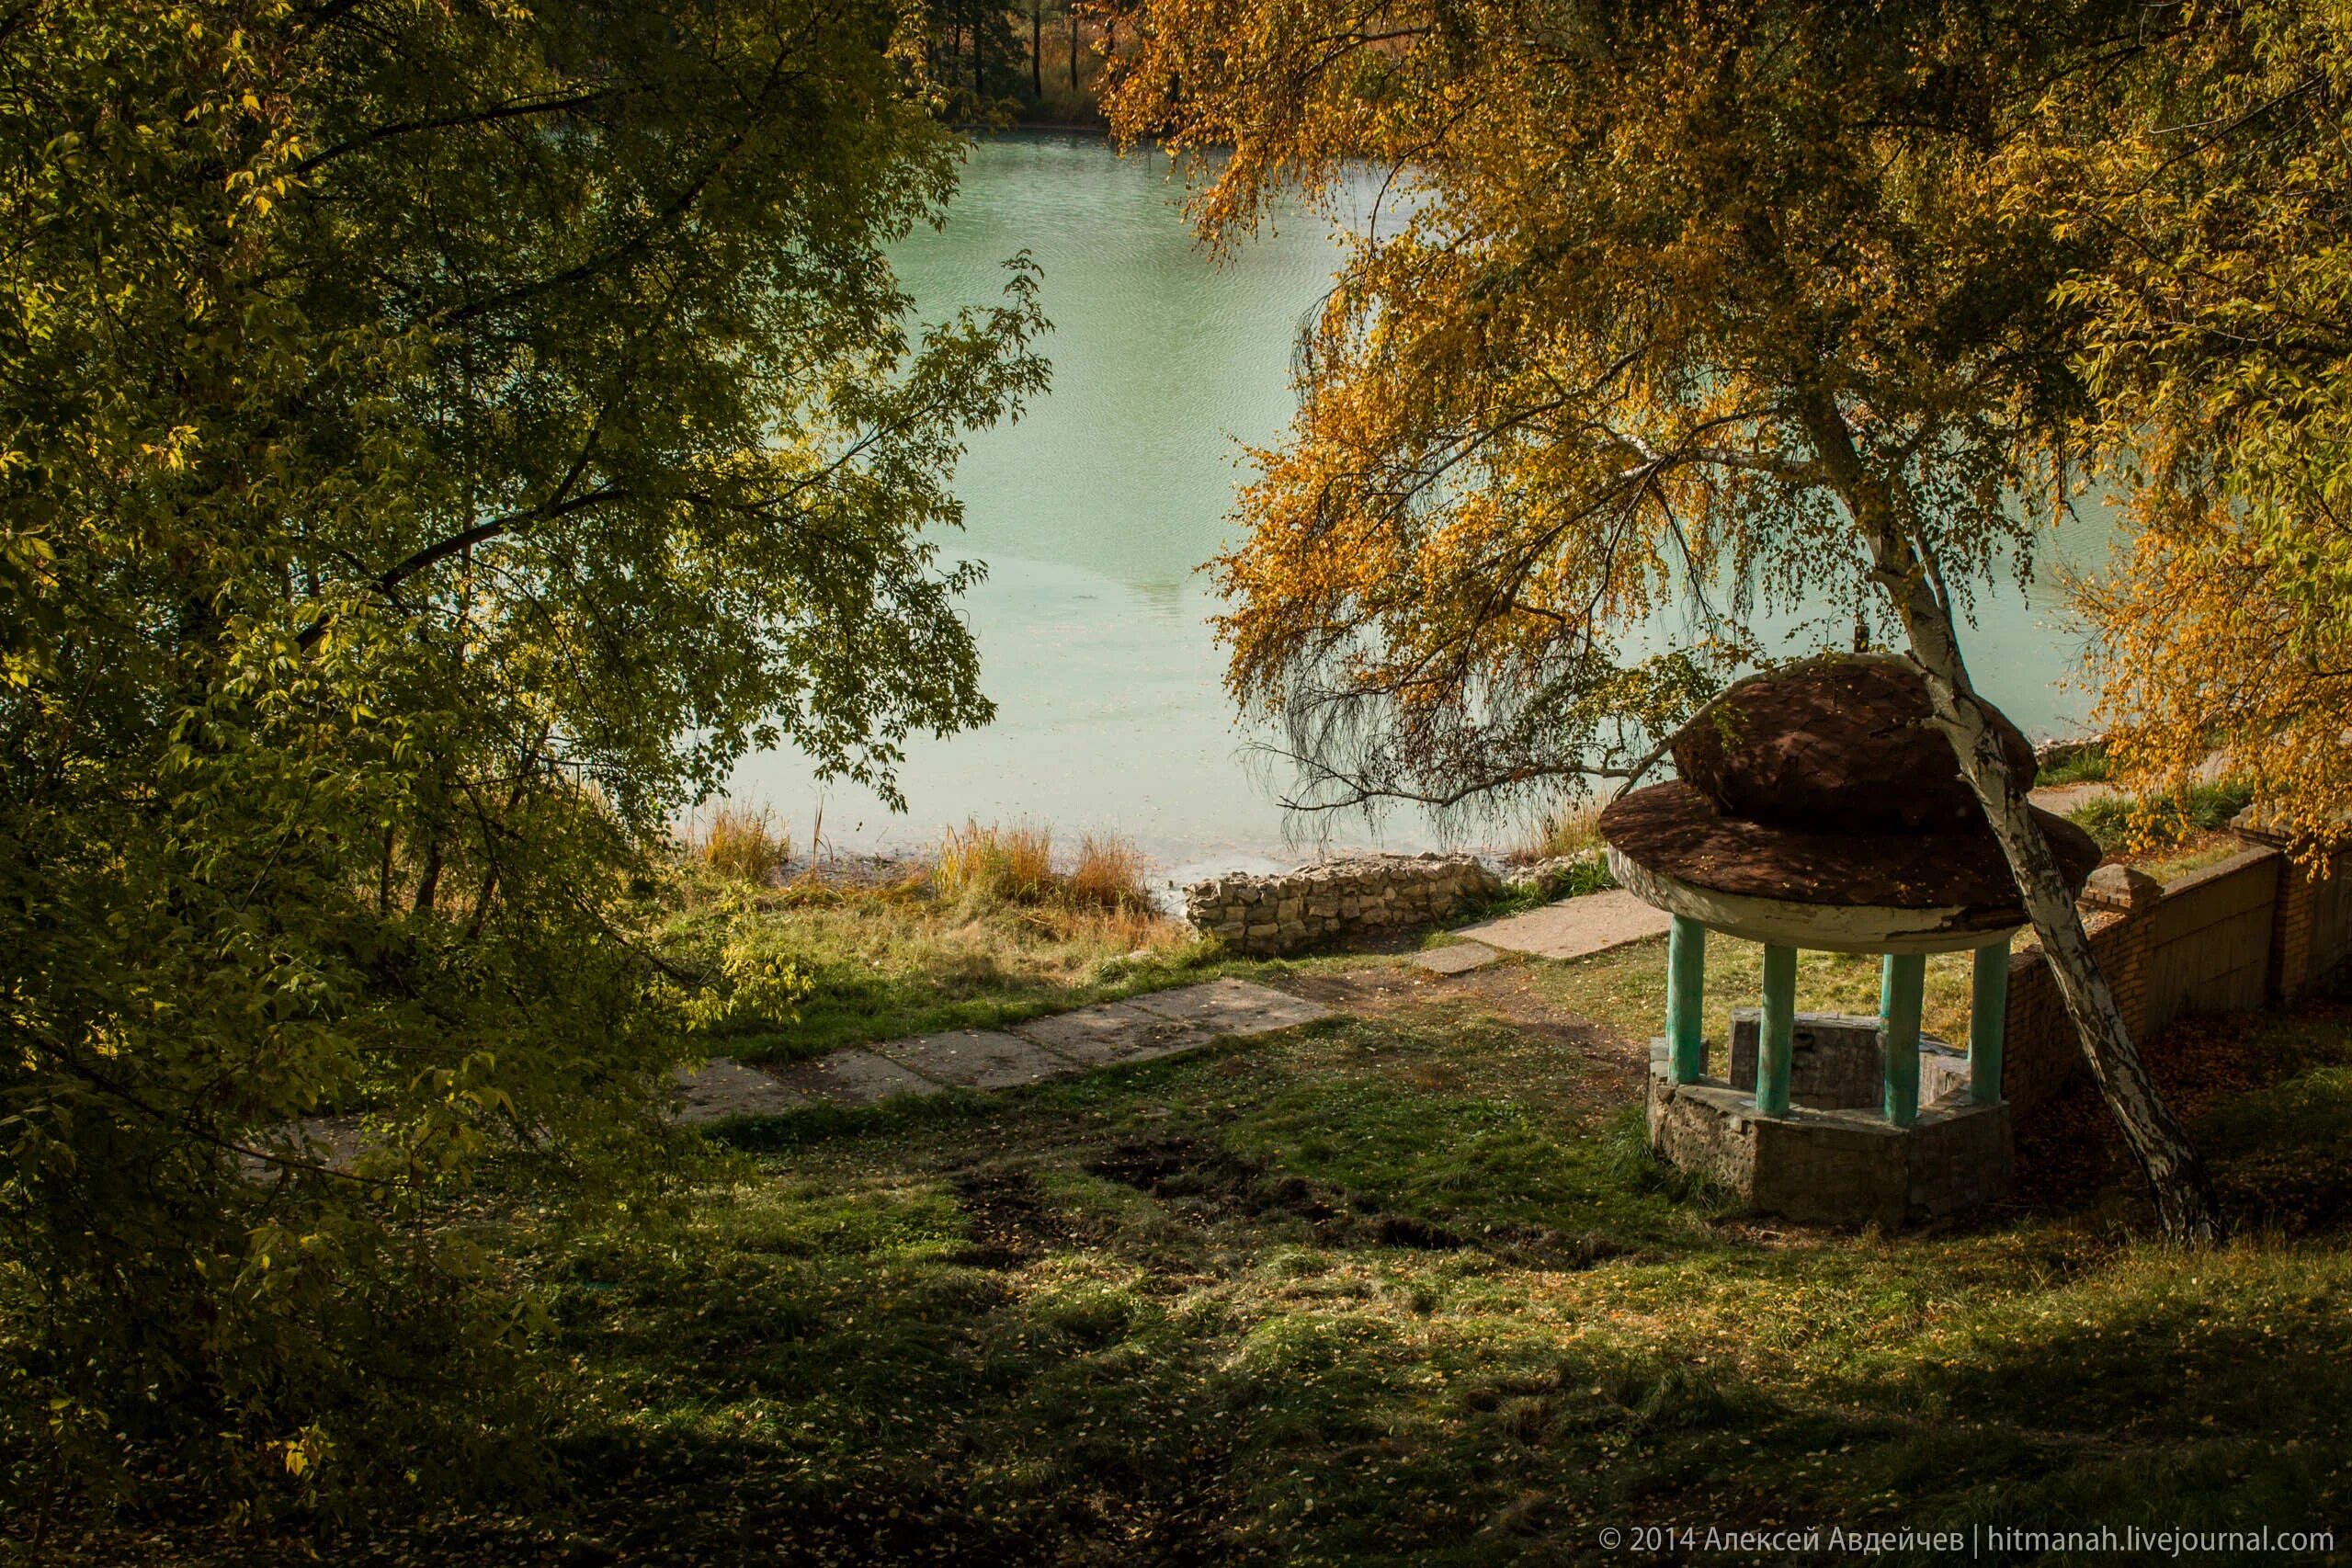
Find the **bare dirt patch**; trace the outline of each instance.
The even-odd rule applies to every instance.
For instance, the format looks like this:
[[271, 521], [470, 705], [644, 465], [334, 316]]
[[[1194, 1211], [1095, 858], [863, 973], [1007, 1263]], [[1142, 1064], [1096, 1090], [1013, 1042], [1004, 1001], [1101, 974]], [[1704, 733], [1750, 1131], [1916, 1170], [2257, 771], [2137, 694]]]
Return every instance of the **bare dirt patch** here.
[[1472, 1234], [1424, 1217], [1388, 1210], [1364, 1194], [1276, 1168], [1202, 1138], [1165, 1135], [1125, 1142], [1087, 1163], [1088, 1173], [1136, 1188], [1197, 1222], [1256, 1221], [1284, 1216], [1306, 1221], [1319, 1244], [1334, 1247], [1386, 1246], [1429, 1252], [1453, 1252], [1473, 1247], [1514, 1263], [1551, 1267], [1583, 1267], [1625, 1250], [1599, 1236], [1571, 1236], [1543, 1226], [1486, 1227]]

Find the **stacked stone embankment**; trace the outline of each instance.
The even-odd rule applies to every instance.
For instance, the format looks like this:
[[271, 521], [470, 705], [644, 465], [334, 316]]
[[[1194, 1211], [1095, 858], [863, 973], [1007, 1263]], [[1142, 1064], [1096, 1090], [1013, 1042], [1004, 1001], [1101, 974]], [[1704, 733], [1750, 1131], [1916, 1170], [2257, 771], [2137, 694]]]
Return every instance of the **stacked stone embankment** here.
[[1502, 892], [1503, 882], [1471, 855], [1365, 856], [1336, 859], [1278, 875], [1233, 874], [1193, 884], [1185, 892], [1187, 915], [1196, 926], [1234, 950], [1258, 956], [1289, 954], [1358, 935], [1377, 935], [1432, 926], [1485, 903]]

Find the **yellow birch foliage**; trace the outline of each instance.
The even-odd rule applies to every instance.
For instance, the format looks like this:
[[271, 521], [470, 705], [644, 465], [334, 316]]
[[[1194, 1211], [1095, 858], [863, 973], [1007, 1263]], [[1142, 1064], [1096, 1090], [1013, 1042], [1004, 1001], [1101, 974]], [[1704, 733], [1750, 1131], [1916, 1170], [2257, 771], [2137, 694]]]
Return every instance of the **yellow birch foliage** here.
[[[1216, 567], [1235, 608], [1221, 624], [1235, 698], [1287, 722], [1304, 805], [1466, 802], [1572, 790], [1585, 773], [1621, 768], [1744, 662], [1889, 639], [1892, 626], [1846, 515], [1805, 432], [1808, 412], [1833, 406], [1900, 500], [1918, 548], [1963, 613], [1973, 585], [2026, 570], [2039, 523], [2014, 497], [2052, 494], [2059, 431], [2080, 407], [2080, 381], [2064, 356], [2069, 240], [2012, 202], [2012, 134], [2032, 125], [2040, 98], [2130, 24], [2119, 6], [2031, 17], [1953, 6], [1601, 5], [1562, 0], [1147, 0], [1109, 100], [1121, 132], [1217, 150], [1193, 210], [1214, 244], [1243, 234], [1292, 188], [1334, 214], [1378, 188], [1324, 307], [1301, 335], [1297, 422], [1242, 495], [1249, 539]], [[1816, 606], [1792, 643], [1759, 642], [1763, 613]]]
[[2337, 6], [2192, 7], [2127, 111], [2096, 127], [2059, 125], [2037, 188], [2063, 221], [2101, 237], [2105, 264], [2067, 289], [2092, 312], [2085, 364], [2106, 401], [2099, 430], [2109, 473], [2129, 499], [2132, 532], [2117, 562], [2076, 589], [2096, 633], [2091, 665], [2121, 778], [2161, 793], [2181, 790], [2211, 757], [2255, 790], [2256, 813], [2309, 854], [2340, 839], [2352, 801], [2352, 14]]

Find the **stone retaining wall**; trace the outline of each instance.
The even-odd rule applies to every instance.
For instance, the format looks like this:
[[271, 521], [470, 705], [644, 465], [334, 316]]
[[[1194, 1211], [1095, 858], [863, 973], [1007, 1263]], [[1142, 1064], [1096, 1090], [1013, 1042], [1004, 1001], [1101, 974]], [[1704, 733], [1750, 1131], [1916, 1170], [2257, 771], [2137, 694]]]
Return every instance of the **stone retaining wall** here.
[[1418, 855], [1347, 857], [1278, 875], [1233, 874], [1191, 885], [1185, 890], [1186, 914], [1193, 925], [1237, 951], [1260, 956], [1289, 954], [1358, 934], [1376, 935], [1436, 925], [1498, 895], [1504, 886], [1495, 874], [1472, 856]]

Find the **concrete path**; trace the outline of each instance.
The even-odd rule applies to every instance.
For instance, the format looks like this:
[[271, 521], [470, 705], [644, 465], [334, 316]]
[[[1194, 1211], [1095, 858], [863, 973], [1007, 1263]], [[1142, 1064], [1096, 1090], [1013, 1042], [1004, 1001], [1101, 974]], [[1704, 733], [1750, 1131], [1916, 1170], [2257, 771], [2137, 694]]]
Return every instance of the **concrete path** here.
[[[990, 1091], [1193, 1050], [1222, 1038], [1260, 1034], [1329, 1017], [1332, 1009], [1271, 988], [1229, 978], [1049, 1016], [997, 1030], [955, 1030], [837, 1051], [821, 1058], [773, 1066], [754, 1066], [722, 1058], [679, 1079], [679, 1119], [692, 1123], [781, 1113], [813, 1105], [863, 1106], [896, 1096], [935, 1094], [951, 1087]], [[1412, 954], [1406, 962], [1438, 976], [1466, 974], [1517, 952], [1560, 960], [1583, 957], [1665, 933], [1670, 918], [1619, 889], [1561, 900], [1530, 912], [1465, 928], [1452, 945]]]
[[737, 1116], [772, 1115], [819, 1104], [860, 1107], [899, 1095], [928, 1095], [952, 1087], [986, 1090], [1017, 1086], [1106, 1066], [1148, 1060], [1199, 1048], [1219, 1039], [1264, 1033], [1331, 1017], [1331, 1009], [1277, 990], [1232, 979], [1098, 1005], [994, 1030], [963, 1030], [914, 1037], [768, 1068], [718, 1058], [699, 1072], [680, 1074], [678, 1117], [687, 1122], [710, 1122]]
[[2029, 790], [2028, 799], [2030, 804], [2063, 816], [2088, 803], [2118, 795], [2120, 791], [2106, 782], [2090, 781], [2067, 785], [2040, 788]]
[[1408, 961], [1415, 967], [1440, 976], [1452, 976], [1469, 972], [1500, 960], [1505, 955], [1494, 948], [1475, 941], [1460, 941], [1446, 947], [1421, 950], [1413, 954]]
[[1460, 938], [1494, 949], [1558, 960], [1580, 958], [1666, 933], [1671, 917], [1622, 890], [1614, 889], [1565, 899], [1525, 913], [1468, 927], [1455, 933]]

